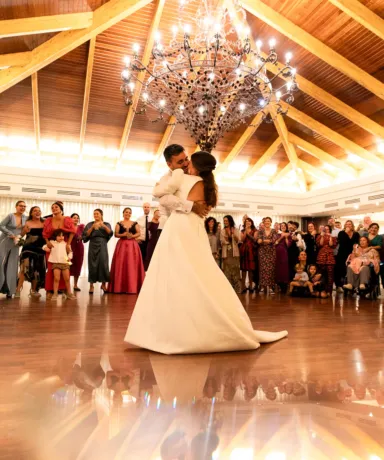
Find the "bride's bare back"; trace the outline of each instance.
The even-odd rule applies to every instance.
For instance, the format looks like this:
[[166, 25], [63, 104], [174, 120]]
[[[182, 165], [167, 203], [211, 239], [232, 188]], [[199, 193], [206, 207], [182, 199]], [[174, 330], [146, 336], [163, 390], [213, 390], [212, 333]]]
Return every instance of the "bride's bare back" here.
[[202, 181], [199, 181], [193, 186], [188, 195], [188, 201], [199, 202], [203, 202], [205, 201], [204, 192], [204, 185]]

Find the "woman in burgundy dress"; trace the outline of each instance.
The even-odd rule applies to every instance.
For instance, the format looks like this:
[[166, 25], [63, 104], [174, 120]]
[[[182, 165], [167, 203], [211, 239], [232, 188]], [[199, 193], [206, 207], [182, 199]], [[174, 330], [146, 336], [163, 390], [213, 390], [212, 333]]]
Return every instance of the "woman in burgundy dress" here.
[[84, 244], [82, 240], [82, 236], [84, 229], [84, 224], [80, 224], [80, 218], [77, 213], [73, 213], [71, 216], [76, 232], [72, 240], [71, 245], [72, 250], [73, 254], [72, 264], [70, 270], [70, 276], [74, 276], [74, 291], [78, 291], [82, 290], [78, 287], [78, 280], [80, 276], [83, 263], [84, 255]]
[[266, 216], [263, 220], [264, 228], [260, 229], [258, 234], [259, 254], [259, 283], [261, 288], [260, 292], [264, 292], [268, 288], [271, 295], [275, 294], [274, 289], [276, 283], [275, 279], [276, 269], [276, 248], [275, 243], [278, 238], [278, 233], [271, 227], [272, 223], [272, 219]]
[[324, 229], [321, 233], [317, 238], [316, 242], [319, 249], [317, 259], [317, 264], [322, 272], [323, 276], [326, 281], [326, 290], [328, 295], [332, 294], [334, 278], [334, 269], [336, 261], [334, 255], [334, 249], [337, 244], [337, 238], [331, 236], [331, 227], [325, 224]]
[[281, 232], [278, 236], [278, 238], [275, 243], [276, 251], [276, 283], [280, 288], [283, 293], [285, 293], [287, 289], [287, 286], [290, 281], [289, 276], [289, 268], [288, 249], [292, 243], [292, 238], [290, 233], [288, 229], [287, 223], [284, 222], [280, 224], [280, 230]]
[[160, 212], [159, 210], [155, 210], [152, 221], [150, 223], [148, 228], [149, 232], [149, 241], [147, 247], [147, 251], [146, 258], [144, 262], [144, 267], [145, 271], [147, 271], [153, 254], [159, 237], [158, 233], [158, 229], [160, 216]]
[[[59, 229], [64, 232], [64, 238], [67, 244], [67, 253], [71, 252], [71, 243], [76, 231], [72, 220], [70, 217], [64, 216], [63, 204], [56, 202], [51, 205], [52, 217], [48, 217], [44, 222], [43, 235], [47, 245], [51, 250], [52, 246], [50, 240], [54, 232]], [[49, 299], [53, 292], [53, 276], [52, 263], [48, 262], [49, 254], [47, 251], [46, 255], [47, 267], [47, 272], [45, 282], [45, 288], [47, 292], [47, 298]], [[58, 290], [64, 290], [66, 289], [63, 277], [61, 276]]]
[[253, 219], [246, 217], [243, 230], [241, 232], [241, 240], [242, 244], [240, 246], [240, 266], [242, 273], [242, 289], [241, 293], [243, 294], [247, 292], [246, 284], [246, 275], [248, 272], [249, 283], [248, 290], [252, 293], [254, 292], [253, 277], [254, 272], [256, 267], [256, 261], [255, 254], [256, 250], [255, 245], [257, 238], [257, 231], [254, 224]]
[[132, 213], [131, 207], [123, 209], [123, 221], [117, 223], [115, 229], [115, 237], [120, 239], [115, 248], [112, 262], [108, 292], [113, 293], [119, 293], [138, 294], [144, 281], [145, 274], [144, 269], [141, 252], [136, 238], [140, 237], [140, 228], [137, 223], [130, 220]]

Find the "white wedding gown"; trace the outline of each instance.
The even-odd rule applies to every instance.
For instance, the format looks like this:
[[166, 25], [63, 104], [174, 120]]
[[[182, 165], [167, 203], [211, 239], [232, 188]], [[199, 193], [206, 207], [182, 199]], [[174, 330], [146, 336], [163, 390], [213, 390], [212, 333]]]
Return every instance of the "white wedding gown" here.
[[[194, 213], [186, 214], [174, 211], [168, 220], [158, 242], [126, 333], [125, 341], [136, 346], [165, 354], [179, 354], [221, 352], [257, 349], [261, 343], [274, 342], [288, 335], [287, 331], [277, 332], [254, 331], [251, 322], [234, 290], [213, 258], [203, 220]], [[186, 200], [191, 189], [202, 178], [174, 172], [176, 179], [176, 196]]]

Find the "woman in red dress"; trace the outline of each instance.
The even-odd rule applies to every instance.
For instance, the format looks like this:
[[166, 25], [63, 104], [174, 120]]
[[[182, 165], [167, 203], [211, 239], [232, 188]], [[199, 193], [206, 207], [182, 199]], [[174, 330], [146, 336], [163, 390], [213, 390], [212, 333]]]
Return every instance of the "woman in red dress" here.
[[138, 294], [144, 281], [145, 273], [140, 248], [136, 239], [141, 236], [139, 224], [130, 220], [132, 213], [131, 207], [123, 209], [123, 221], [117, 223], [115, 229], [115, 237], [120, 239], [115, 248], [112, 262], [108, 292], [113, 293], [119, 293]]
[[80, 224], [80, 219], [79, 214], [73, 213], [71, 216], [76, 231], [75, 235], [72, 240], [71, 245], [72, 250], [73, 254], [72, 264], [70, 270], [70, 276], [74, 276], [74, 291], [82, 291], [78, 286], [78, 280], [80, 276], [83, 263], [84, 255], [84, 244], [82, 240], [82, 236], [84, 229], [84, 224]]
[[240, 266], [242, 273], [242, 280], [241, 278], [242, 286], [242, 294], [247, 293], [246, 282], [246, 274], [248, 273], [249, 284], [248, 289], [252, 294], [254, 292], [253, 279], [253, 275], [256, 268], [256, 260], [255, 256], [256, 248], [255, 246], [257, 238], [257, 231], [255, 227], [254, 223], [252, 219], [247, 217], [244, 223], [244, 227], [241, 233], [240, 258]]
[[337, 244], [337, 238], [331, 236], [331, 228], [329, 225], [325, 225], [323, 230], [320, 235], [317, 236], [316, 243], [319, 249], [317, 259], [317, 263], [326, 281], [326, 290], [328, 295], [332, 294], [334, 278], [334, 269], [336, 261], [334, 255], [334, 249]]
[[[51, 250], [52, 246], [50, 240], [55, 230], [59, 229], [64, 232], [64, 238], [67, 244], [67, 253], [71, 252], [71, 243], [76, 231], [72, 219], [64, 215], [63, 204], [56, 202], [51, 205], [52, 217], [48, 217], [44, 222], [43, 235], [47, 245]], [[47, 296], [48, 300], [52, 296], [53, 290], [53, 275], [52, 264], [48, 262], [49, 254], [47, 251], [46, 255], [47, 267], [47, 272], [45, 282], [45, 288], [47, 292]], [[61, 276], [58, 290], [65, 290], [65, 283], [63, 277]]]

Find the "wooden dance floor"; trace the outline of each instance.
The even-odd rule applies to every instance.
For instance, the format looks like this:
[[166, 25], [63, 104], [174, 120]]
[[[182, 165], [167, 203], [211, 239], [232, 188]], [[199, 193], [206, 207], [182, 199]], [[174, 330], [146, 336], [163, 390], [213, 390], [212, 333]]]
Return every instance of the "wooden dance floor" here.
[[273, 330], [287, 329], [290, 335], [287, 339], [252, 352], [170, 357], [128, 347], [122, 341], [135, 303], [135, 296], [100, 294], [99, 290], [90, 298], [84, 279], [76, 301], [45, 303], [45, 297], [32, 301], [25, 291], [21, 300], [0, 298], [0, 332], [1, 360], [0, 396], [0, 458], [38, 460], [116, 460], [204, 460], [208, 458], [233, 460], [348, 459], [384, 460], [384, 338], [382, 301], [336, 297], [332, 299], [300, 299], [277, 295], [273, 298], [259, 295], [244, 296], [244, 305], [256, 329]]

